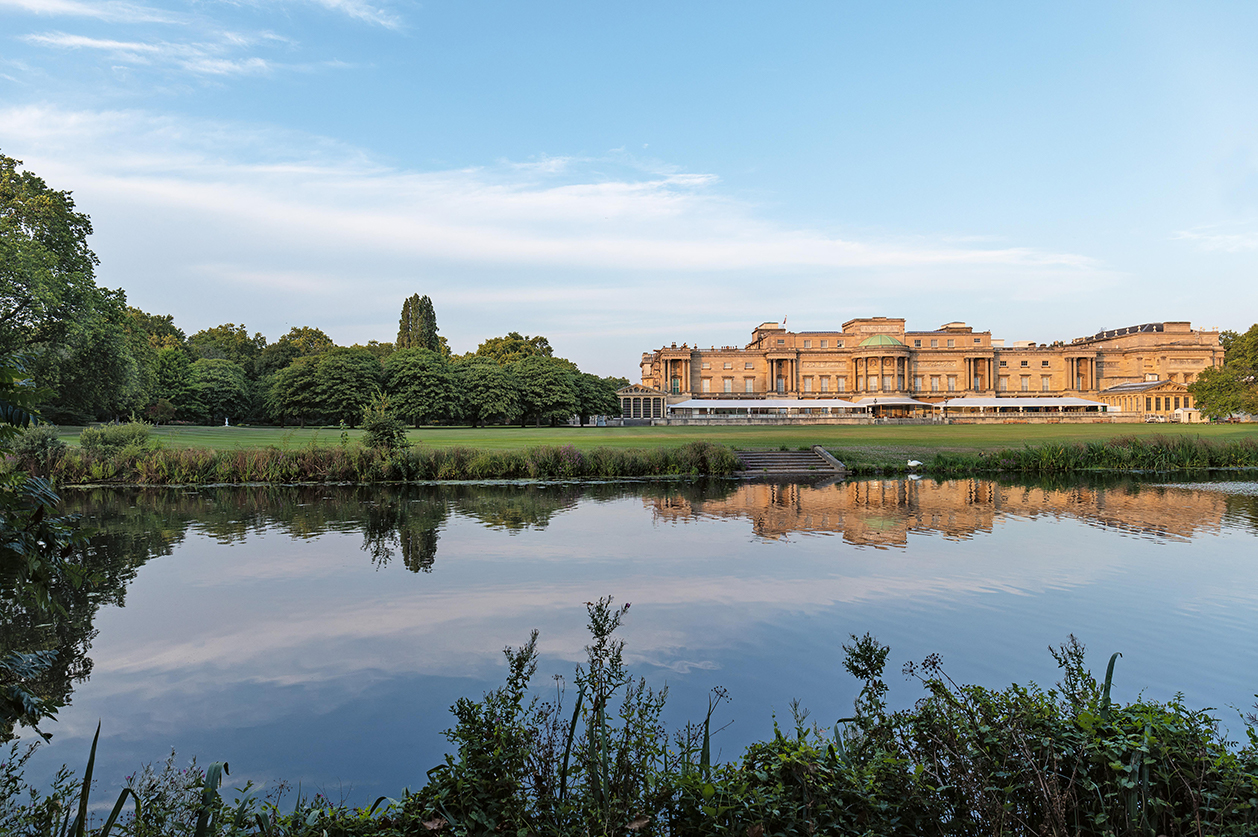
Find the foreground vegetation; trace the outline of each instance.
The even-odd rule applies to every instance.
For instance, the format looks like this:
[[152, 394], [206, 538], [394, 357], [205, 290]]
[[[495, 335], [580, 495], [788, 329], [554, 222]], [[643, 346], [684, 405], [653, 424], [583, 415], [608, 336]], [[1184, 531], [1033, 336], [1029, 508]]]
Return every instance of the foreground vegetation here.
[[1216, 717], [1174, 701], [1115, 704], [1110, 695], [1117, 653], [1100, 684], [1084, 665], [1084, 647], [1073, 638], [1052, 652], [1063, 674], [1056, 688], [1014, 685], [998, 690], [952, 682], [936, 655], [903, 670], [922, 685], [924, 695], [910, 710], [888, 710], [884, 675], [889, 649], [867, 635], [845, 645], [844, 669], [863, 683], [852, 716], [830, 724], [809, 723], [807, 712], [795, 704], [792, 721], [726, 764], [712, 760], [713, 722], [726, 695], [714, 689], [703, 720], [669, 731], [661, 718], [667, 695], [628, 673], [615, 632], [630, 608], [604, 599], [588, 605], [591, 643], [569, 686], [562, 680], [550, 699], [535, 696], [537, 632], [519, 649], [507, 649], [506, 683], [477, 700], [462, 698], [452, 708], [455, 724], [446, 734], [453, 748], [420, 789], [355, 810], [317, 797], [285, 805], [246, 786], [229, 799], [222, 793], [226, 764], [182, 770], [172, 761], [131, 775], [107, 820], [97, 828], [88, 816], [95, 743], [82, 781], [64, 772], [47, 793], [23, 787], [20, 750], [0, 770], [0, 829], [8, 832], [149, 835], [352, 835], [475, 834], [556, 835], [981, 835], [1250, 835], [1258, 828], [1258, 735], [1249, 716], [1243, 742], [1229, 741]]

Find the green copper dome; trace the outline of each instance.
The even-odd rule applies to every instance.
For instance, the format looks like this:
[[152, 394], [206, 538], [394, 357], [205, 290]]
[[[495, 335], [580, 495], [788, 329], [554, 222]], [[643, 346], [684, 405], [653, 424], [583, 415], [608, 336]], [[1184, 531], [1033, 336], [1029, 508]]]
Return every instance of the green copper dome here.
[[889, 335], [883, 334], [877, 334], [863, 340], [859, 345], [862, 347], [869, 346], [903, 346], [904, 344], [899, 340]]

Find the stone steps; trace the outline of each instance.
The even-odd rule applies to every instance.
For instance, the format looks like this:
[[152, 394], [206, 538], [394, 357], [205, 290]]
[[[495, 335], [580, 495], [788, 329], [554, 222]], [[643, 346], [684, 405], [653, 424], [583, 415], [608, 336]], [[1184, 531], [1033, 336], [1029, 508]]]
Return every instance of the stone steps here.
[[805, 451], [747, 450], [736, 452], [743, 466], [742, 476], [746, 477], [820, 475], [831, 475], [843, 473], [842, 465], [814, 449]]

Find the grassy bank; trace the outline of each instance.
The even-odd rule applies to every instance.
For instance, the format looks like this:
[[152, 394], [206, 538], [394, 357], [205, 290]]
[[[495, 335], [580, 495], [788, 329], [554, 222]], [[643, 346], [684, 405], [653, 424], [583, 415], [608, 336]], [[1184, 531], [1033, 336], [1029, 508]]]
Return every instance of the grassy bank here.
[[[591, 642], [568, 687], [545, 686], [546, 700], [534, 696], [538, 633], [519, 649], [507, 649], [507, 682], [479, 699], [462, 698], [452, 707], [451, 750], [418, 790], [354, 810], [316, 796], [282, 806], [247, 787], [228, 800], [222, 763], [186, 771], [172, 761], [130, 776], [114, 810], [117, 834], [281, 835], [574, 835], [831, 835], [861, 837], [1019, 835], [1106, 837], [1168, 835], [1251, 835], [1258, 831], [1258, 739], [1252, 714], [1244, 723], [1245, 743], [1230, 741], [1216, 718], [1176, 700], [1114, 703], [1110, 696], [1116, 653], [1101, 683], [1084, 666], [1084, 648], [1072, 638], [1052, 652], [1062, 673], [1056, 688], [1013, 685], [1000, 690], [952, 682], [936, 654], [903, 669], [924, 694], [909, 710], [889, 711], [884, 675], [889, 649], [867, 635], [844, 646], [844, 669], [863, 683], [852, 716], [814, 724], [797, 704], [792, 717], [729, 763], [712, 758], [715, 729], [728, 717], [723, 690], [713, 690], [705, 716], [677, 730], [661, 721], [667, 691], [657, 692], [628, 673], [615, 631], [629, 610], [604, 599], [589, 605]], [[0, 831], [51, 834], [75, 812], [89, 811], [91, 758], [84, 781], [62, 774], [49, 792], [32, 794], [22, 786], [20, 756], [0, 765]], [[109, 837], [97, 830], [75, 828], [73, 833]]]
[[597, 448], [581, 450], [573, 446], [539, 446], [518, 450], [480, 450], [460, 446], [442, 447], [418, 446], [391, 452], [351, 445], [328, 447], [313, 445], [298, 449], [265, 448], [222, 450], [199, 448], [161, 448], [146, 450], [96, 451], [72, 447], [44, 460], [19, 462], [18, 466], [65, 486], [89, 484], [156, 485], [315, 482], [365, 483], [440, 480], [618, 478], [684, 475], [729, 475], [736, 470], [739, 461], [730, 449], [704, 442], [692, 442], [671, 448], [625, 449]]
[[[1214, 440], [1258, 438], [1258, 425], [1086, 424], [1078, 425], [886, 425], [755, 427], [654, 427], [604, 428], [434, 427], [408, 430], [409, 442], [432, 447], [467, 447], [482, 450], [517, 450], [539, 446], [573, 446], [582, 451], [594, 448], [646, 449], [676, 447], [694, 441], [708, 441], [736, 448], [796, 448], [815, 444], [851, 451], [860, 462], [912, 458], [924, 460], [938, 452], [972, 453], [1045, 444], [1083, 444], [1123, 437], [1199, 437]], [[152, 432], [169, 448], [193, 447], [226, 450], [275, 446], [290, 449], [339, 446], [341, 431], [337, 428], [313, 428], [156, 426]], [[81, 427], [61, 427], [59, 434], [70, 445], [77, 444]], [[348, 430], [350, 441], [360, 440], [362, 431]]]

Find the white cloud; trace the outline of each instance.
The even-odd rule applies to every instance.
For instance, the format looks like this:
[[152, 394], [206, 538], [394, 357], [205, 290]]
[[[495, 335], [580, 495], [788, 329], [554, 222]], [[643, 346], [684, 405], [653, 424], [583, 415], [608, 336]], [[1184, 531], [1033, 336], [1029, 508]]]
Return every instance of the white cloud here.
[[12, 9], [45, 16], [60, 16], [89, 18], [112, 22], [139, 23], [151, 22], [170, 23], [182, 22], [184, 18], [149, 6], [112, 0], [102, 0], [98, 2], [83, 2], [79, 0], [0, 0], [0, 9]]
[[1206, 251], [1235, 253], [1258, 250], [1258, 230], [1245, 228], [1251, 225], [1239, 224], [1241, 225], [1207, 225], [1177, 232], [1172, 235], [1172, 239], [1189, 241]]
[[333, 11], [340, 12], [354, 19], [383, 26], [392, 29], [398, 29], [401, 25], [401, 20], [398, 16], [359, 0], [311, 0], [316, 4]]
[[[434, 171], [395, 168], [360, 149], [328, 139], [252, 125], [189, 120], [134, 111], [69, 111], [45, 106], [0, 110], [0, 146], [54, 183], [73, 189], [96, 223], [95, 247], [104, 259], [102, 282], [125, 285], [136, 304], [175, 314], [186, 330], [240, 319], [242, 310], [261, 312], [249, 324], [273, 337], [293, 326], [317, 321], [339, 341], [387, 339], [397, 302], [422, 281], [442, 307], [443, 329], [460, 352], [487, 336], [512, 329], [574, 339], [560, 351], [584, 365], [597, 350], [604, 374], [623, 373], [639, 351], [666, 339], [729, 343], [713, 324], [746, 321], [808, 310], [818, 328], [860, 313], [885, 311], [889, 297], [944, 295], [950, 306], [970, 300], [1034, 300], [1093, 291], [1114, 279], [1104, 266], [1080, 254], [946, 236], [860, 236], [770, 221], [756, 205], [730, 197], [717, 176], [617, 157], [600, 160], [559, 156]], [[144, 60], [215, 61], [229, 56], [163, 53], [149, 43], [120, 41], [92, 45]], [[921, 301], [933, 321], [975, 316], [964, 309], [943, 314]], [[201, 71], [262, 72], [264, 67], [206, 66]]]
[[254, 56], [239, 58], [226, 57], [227, 52], [253, 44], [255, 39], [232, 33], [223, 33], [217, 41], [198, 42], [130, 41], [91, 37], [61, 32], [24, 35], [25, 42], [45, 47], [74, 50], [93, 50], [105, 53], [114, 61], [130, 64], [146, 65], [159, 64], [172, 65], [189, 72], [204, 75], [236, 75], [264, 73], [272, 69], [274, 65], [262, 58]]

